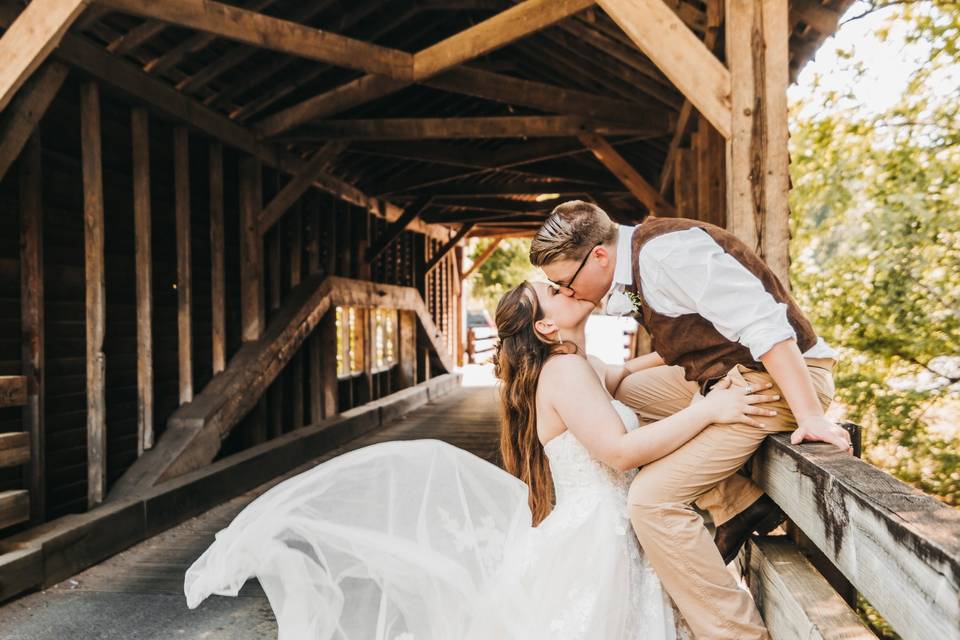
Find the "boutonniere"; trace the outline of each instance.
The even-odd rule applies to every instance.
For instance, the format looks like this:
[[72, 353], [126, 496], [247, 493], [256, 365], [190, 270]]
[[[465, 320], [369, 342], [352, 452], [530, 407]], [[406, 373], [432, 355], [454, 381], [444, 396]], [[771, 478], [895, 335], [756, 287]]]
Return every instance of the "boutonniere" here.
[[641, 313], [643, 301], [641, 296], [636, 292], [627, 290], [625, 292], [627, 296], [633, 305], [635, 313]]

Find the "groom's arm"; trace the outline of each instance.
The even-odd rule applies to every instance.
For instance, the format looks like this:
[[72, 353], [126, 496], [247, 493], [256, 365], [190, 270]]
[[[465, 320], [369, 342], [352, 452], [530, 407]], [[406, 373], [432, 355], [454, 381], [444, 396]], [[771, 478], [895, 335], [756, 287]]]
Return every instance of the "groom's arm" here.
[[690, 229], [660, 236], [647, 243], [639, 255], [641, 271], [648, 275], [642, 282], [645, 302], [658, 312], [672, 317], [695, 312], [709, 321], [726, 338], [747, 346], [755, 360], [762, 362], [787, 401], [799, 425], [793, 436], [794, 441], [816, 440], [829, 442], [842, 449], [848, 449], [849, 440], [845, 431], [825, 418], [802, 355], [796, 343], [796, 333], [788, 322], [786, 305], [776, 301], [766, 290], [758, 278], [724, 250], [702, 229]]

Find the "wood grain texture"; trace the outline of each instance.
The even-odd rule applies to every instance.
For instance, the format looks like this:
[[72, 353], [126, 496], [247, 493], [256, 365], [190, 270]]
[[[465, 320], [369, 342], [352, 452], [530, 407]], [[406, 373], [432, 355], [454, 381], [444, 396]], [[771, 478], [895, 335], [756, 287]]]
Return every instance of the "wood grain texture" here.
[[876, 640], [876, 635], [869, 630], [858, 616], [786, 536], [753, 538], [749, 544], [749, 586], [770, 635], [778, 640]]
[[214, 376], [225, 368], [226, 358], [226, 314], [225, 278], [224, 197], [223, 154], [222, 143], [212, 140], [208, 145], [209, 195], [211, 278], [211, 325], [212, 369]]
[[44, 65], [42, 69], [29, 79], [23, 88], [5, 110], [0, 118], [0, 181], [4, 177], [12, 164], [16, 160], [61, 87], [69, 71], [69, 66], [52, 59]]
[[411, 54], [339, 35], [211, 0], [165, 0], [161, 3], [150, 0], [97, 0], [104, 6], [123, 12], [161, 20], [258, 47], [339, 66], [399, 78], [409, 78], [412, 74], [413, 59]]
[[175, 127], [174, 132], [174, 173], [176, 244], [177, 250], [178, 348], [178, 367], [179, 404], [189, 403], [193, 398], [193, 386], [192, 279], [192, 269], [189, 149], [189, 131], [184, 127]]
[[720, 62], [700, 39], [692, 32], [663, 0], [599, 0], [597, 2], [631, 39], [711, 123], [727, 138], [731, 132], [731, 72]]
[[791, 445], [786, 435], [769, 436], [753, 461], [753, 478], [901, 636], [907, 640], [934, 638], [954, 640], [960, 636], [960, 512], [913, 488], [853, 456], [842, 454], [828, 444]]
[[104, 500], [106, 488], [106, 456], [105, 355], [103, 351], [106, 299], [104, 265], [104, 214], [101, 127], [99, 88], [95, 82], [85, 82], [81, 88], [81, 136], [83, 192], [85, 292], [87, 432], [88, 506], [92, 508]]
[[0, 491], [0, 530], [29, 520], [30, 516], [30, 502], [29, 491], [25, 490], [13, 490], [9, 491]]
[[23, 432], [0, 433], [0, 468], [23, 465], [29, 462], [31, 457], [30, 433]]
[[0, 67], [0, 113], [4, 110], [15, 94], [57, 45], [70, 26], [84, 10], [88, 0], [34, 0], [16, 18], [0, 39], [0, 59], [3, 63]]
[[601, 136], [596, 133], [580, 133], [579, 138], [585, 147], [591, 150], [596, 158], [610, 170], [652, 214], [662, 216], [675, 216], [675, 208], [642, 176]]
[[151, 448], [154, 440], [153, 324], [153, 285], [151, 180], [149, 128], [149, 114], [145, 108], [135, 108], [131, 115], [133, 189], [134, 203], [136, 284], [137, 308], [137, 385], [138, 455]]

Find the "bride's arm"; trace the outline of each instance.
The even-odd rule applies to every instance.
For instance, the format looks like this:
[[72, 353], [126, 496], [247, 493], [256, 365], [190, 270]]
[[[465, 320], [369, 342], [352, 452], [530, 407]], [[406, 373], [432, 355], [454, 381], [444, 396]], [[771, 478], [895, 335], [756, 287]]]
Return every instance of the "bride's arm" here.
[[750, 415], [775, 415], [771, 410], [752, 406], [756, 403], [773, 401], [776, 396], [747, 395], [743, 387], [723, 388], [713, 391], [704, 399], [671, 416], [627, 433], [622, 421], [610, 402], [589, 364], [581, 357], [574, 355], [562, 355], [551, 358], [543, 368], [538, 391], [567, 427], [595, 458], [618, 470], [626, 470], [647, 464], [674, 451], [710, 424], [738, 422], [760, 426]]

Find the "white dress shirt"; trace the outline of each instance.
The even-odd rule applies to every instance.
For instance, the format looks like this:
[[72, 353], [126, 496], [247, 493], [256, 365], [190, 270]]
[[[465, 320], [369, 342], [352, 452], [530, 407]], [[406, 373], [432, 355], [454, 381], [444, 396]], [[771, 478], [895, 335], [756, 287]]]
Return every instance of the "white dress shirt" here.
[[[790, 338], [796, 339], [796, 333], [787, 318], [787, 305], [776, 301], [759, 280], [738, 261], [724, 251], [708, 233], [697, 227], [659, 235], [645, 244], [639, 253], [639, 269], [643, 276], [641, 287], [644, 304], [660, 314], [671, 317], [697, 313], [712, 323], [719, 333], [728, 339], [746, 346], [757, 361], [776, 344]], [[622, 290], [632, 283], [632, 234], [635, 227], [619, 225], [614, 278], [605, 309], [608, 314], [619, 315], [633, 311], [633, 307]], [[838, 353], [819, 337], [816, 344], [803, 354], [807, 358], [838, 358]]]

